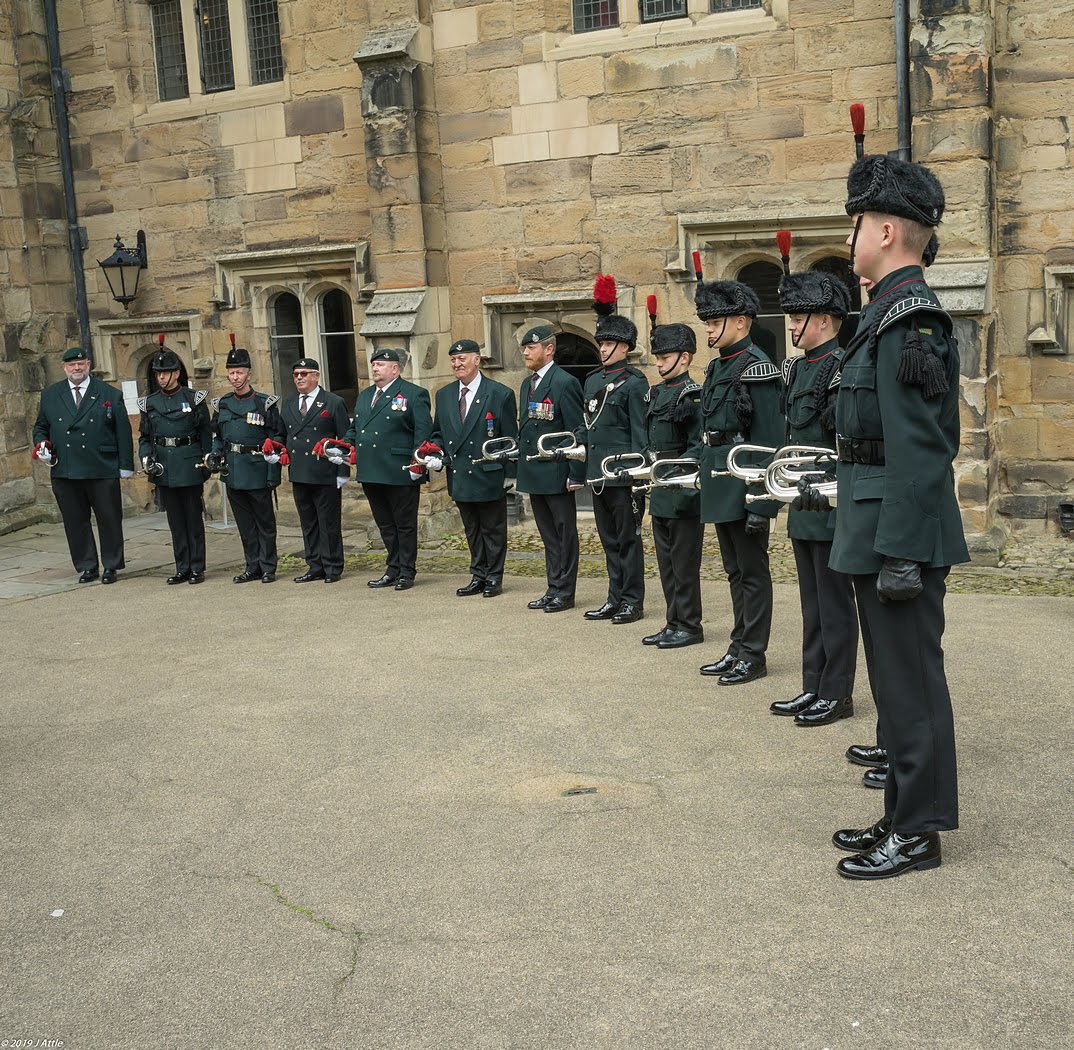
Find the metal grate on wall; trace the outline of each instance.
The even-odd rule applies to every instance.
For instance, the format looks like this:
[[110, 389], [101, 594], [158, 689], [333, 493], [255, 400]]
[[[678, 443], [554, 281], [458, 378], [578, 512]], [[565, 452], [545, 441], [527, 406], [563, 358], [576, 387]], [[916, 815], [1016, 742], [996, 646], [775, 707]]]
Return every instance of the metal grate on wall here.
[[579, 33], [619, 26], [619, 19], [618, 0], [572, 0], [574, 33]]
[[160, 0], [151, 5], [158, 97], [162, 101], [189, 97], [189, 89], [185, 53], [180, 0]]
[[639, 10], [641, 23], [645, 23], [688, 16], [687, 0], [640, 0]]
[[710, 0], [710, 12], [714, 13], [741, 10], [763, 8], [763, 3], [759, 0]]
[[253, 84], [262, 84], [283, 80], [284, 68], [281, 44], [278, 0], [246, 0], [246, 12], [249, 43], [251, 78]]
[[235, 85], [227, 0], [199, 0], [194, 9], [199, 31], [199, 51], [203, 89], [207, 93], [233, 89]]

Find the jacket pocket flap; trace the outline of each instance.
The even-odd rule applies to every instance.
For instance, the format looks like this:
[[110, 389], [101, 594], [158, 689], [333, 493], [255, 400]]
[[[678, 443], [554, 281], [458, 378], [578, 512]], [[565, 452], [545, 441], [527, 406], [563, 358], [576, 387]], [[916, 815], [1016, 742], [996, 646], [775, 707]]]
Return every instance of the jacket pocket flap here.
[[882, 500], [884, 496], [885, 475], [878, 475], [854, 478], [852, 496], [853, 501]]

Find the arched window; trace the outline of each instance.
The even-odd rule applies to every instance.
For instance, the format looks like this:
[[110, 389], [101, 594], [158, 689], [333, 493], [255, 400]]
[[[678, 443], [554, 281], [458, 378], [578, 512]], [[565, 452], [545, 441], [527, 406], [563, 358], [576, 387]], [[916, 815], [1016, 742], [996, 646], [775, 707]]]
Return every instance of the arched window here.
[[736, 279], [752, 288], [760, 298], [760, 311], [752, 327], [752, 339], [771, 359], [778, 367], [786, 356], [786, 330], [784, 317], [780, 304], [778, 288], [783, 269], [778, 265], [765, 261], [758, 261], [746, 265], [740, 270]]
[[850, 290], [852, 313], [843, 321], [838, 338], [840, 345], [846, 347], [856, 331], [861, 308], [861, 286], [850, 272], [848, 259], [837, 256], [829, 256], [815, 262], [811, 269], [832, 275], [845, 282]]
[[594, 345], [582, 337], [572, 333], [562, 332], [556, 335], [555, 363], [574, 376], [584, 385], [586, 377], [592, 370], [600, 365], [600, 357]]
[[276, 295], [269, 305], [270, 337], [270, 347], [276, 391], [280, 396], [286, 396], [293, 392], [291, 374], [294, 364], [305, 355], [304, 346], [301, 304], [296, 296], [286, 291]]
[[320, 296], [318, 303], [318, 317], [319, 337], [323, 371], [322, 378], [327, 388], [344, 399], [348, 411], [352, 412], [356, 401], [358, 384], [355, 351], [355, 339], [351, 304], [347, 293], [339, 289], [330, 289]]

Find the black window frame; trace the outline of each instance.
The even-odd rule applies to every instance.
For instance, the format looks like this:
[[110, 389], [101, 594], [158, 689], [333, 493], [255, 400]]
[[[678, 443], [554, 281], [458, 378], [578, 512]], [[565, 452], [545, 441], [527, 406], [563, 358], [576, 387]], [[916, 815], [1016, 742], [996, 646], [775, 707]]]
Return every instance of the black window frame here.
[[230, 13], [228, 0], [195, 0], [194, 13], [197, 24], [198, 55], [202, 87], [205, 94], [212, 94], [236, 89], [234, 59], [230, 23]]
[[[277, 393], [281, 396], [286, 396], [294, 389], [291, 374], [295, 362], [306, 356], [303, 312], [301, 300], [293, 291], [283, 290], [273, 295], [267, 304], [269, 320], [269, 340], [271, 361]], [[293, 319], [297, 319], [297, 330], [280, 330], [280, 307], [285, 298], [294, 300]]]
[[616, 28], [620, 25], [619, 0], [572, 0], [572, 17], [573, 33], [579, 34], [611, 28]]
[[244, 9], [249, 57], [251, 85], [258, 85], [283, 81], [285, 72], [280, 28], [278, 0], [244, 0]]
[[739, 11], [750, 10], [763, 9], [764, 5], [762, 0], [709, 0], [709, 9], [710, 13], [727, 13]]
[[[689, 17], [688, 0], [638, 0], [639, 14], [639, 19], [642, 24], [647, 24]], [[652, 10], [656, 8], [662, 8], [674, 7], [674, 10]]]
[[173, 101], [189, 97], [189, 74], [187, 66], [186, 45], [183, 25], [181, 0], [155, 0], [150, 5], [157, 94], [159, 101]]

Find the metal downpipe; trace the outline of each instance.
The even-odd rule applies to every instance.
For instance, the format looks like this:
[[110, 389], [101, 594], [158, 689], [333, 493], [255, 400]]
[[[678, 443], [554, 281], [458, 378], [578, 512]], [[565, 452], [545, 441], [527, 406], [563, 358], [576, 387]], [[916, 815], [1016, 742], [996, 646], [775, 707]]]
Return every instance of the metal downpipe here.
[[896, 67], [897, 141], [897, 155], [900, 160], [912, 161], [912, 120], [910, 94], [909, 46], [910, 26], [909, 0], [894, 0]]

